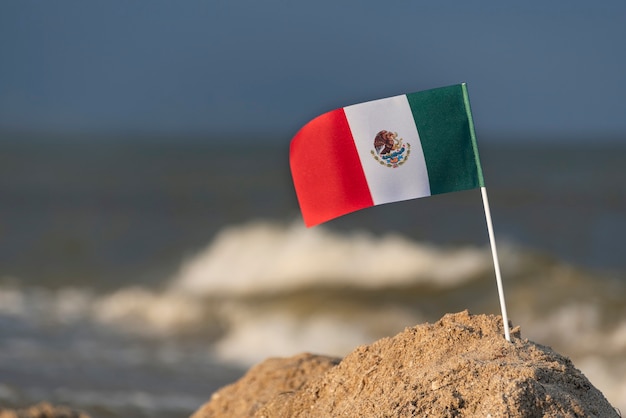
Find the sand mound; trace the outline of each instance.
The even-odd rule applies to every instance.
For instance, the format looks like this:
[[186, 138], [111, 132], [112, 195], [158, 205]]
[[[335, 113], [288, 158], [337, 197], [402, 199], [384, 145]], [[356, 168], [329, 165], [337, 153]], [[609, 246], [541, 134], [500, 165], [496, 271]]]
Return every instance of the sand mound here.
[[48, 403], [44, 402], [24, 409], [13, 410], [0, 408], [0, 418], [89, 418], [87, 414], [62, 406], [54, 406]]
[[266, 404], [279, 394], [293, 393], [301, 388], [310, 380], [320, 376], [338, 364], [341, 359], [309, 354], [301, 354], [296, 356], [282, 359], [276, 358], [271, 358], [251, 368], [246, 375], [237, 382], [221, 389], [212, 396], [211, 400], [192, 416], [193, 418], [212, 417], [252, 417], [257, 410]]
[[241, 380], [216, 392], [208, 403], [194, 414], [193, 418], [218, 417], [413, 417], [620, 417], [607, 400], [569, 360], [546, 347], [521, 339], [519, 331], [513, 331], [511, 343], [504, 339], [500, 317], [462, 313], [445, 315], [439, 322], [409, 328], [392, 338], [384, 338], [370, 345], [359, 347], [337, 364], [336, 359], [305, 354], [285, 359], [270, 359], [252, 368]]

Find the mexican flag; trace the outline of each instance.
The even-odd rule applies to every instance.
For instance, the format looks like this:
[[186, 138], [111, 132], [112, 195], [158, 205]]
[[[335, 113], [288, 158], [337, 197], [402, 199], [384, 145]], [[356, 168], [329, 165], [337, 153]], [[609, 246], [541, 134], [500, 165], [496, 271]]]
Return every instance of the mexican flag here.
[[451, 86], [381, 99], [340, 108], [317, 117], [305, 125], [294, 137], [290, 146], [290, 164], [294, 185], [305, 224], [310, 227], [354, 211], [376, 205], [450, 192], [483, 187], [484, 183], [478, 152], [466, 84]]

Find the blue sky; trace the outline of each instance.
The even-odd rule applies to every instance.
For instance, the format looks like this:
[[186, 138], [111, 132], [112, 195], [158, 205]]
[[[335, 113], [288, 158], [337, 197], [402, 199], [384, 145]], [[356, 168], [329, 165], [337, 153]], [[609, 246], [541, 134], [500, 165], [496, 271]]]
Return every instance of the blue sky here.
[[230, 133], [252, 137], [272, 135], [282, 139], [291, 137], [304, 123], [323, 112], [358, 102], [467, 81], [478, 133], [491, 138], [626, 140], [626, 51], [626, 1], [595, 1], [422, 1], [318, 0], [313, 2], [217, 0], [171, 1], [152, 0], [56, 1], [6, 0], [0, 3], [0, 132], [199, 135]]

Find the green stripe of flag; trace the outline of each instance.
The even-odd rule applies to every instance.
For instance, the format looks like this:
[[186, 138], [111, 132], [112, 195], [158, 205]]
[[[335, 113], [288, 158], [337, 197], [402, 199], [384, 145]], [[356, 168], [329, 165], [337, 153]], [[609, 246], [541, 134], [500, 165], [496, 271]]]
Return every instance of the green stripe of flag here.
[[426, 163], [429, 178], [431, 195], [484, 187], [484, 180], [480, 163], [467, 91], [465, 84], [434, 89], [406, 95], [416, 123]]

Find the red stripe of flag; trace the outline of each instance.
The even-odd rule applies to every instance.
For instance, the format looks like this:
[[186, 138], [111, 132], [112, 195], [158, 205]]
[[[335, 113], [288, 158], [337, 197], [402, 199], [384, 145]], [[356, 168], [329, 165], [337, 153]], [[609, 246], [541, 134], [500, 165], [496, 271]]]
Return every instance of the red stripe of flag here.
[[305, 225], [310, 227], [344, 214], [374, 205], [348, 123], [343, 109], [337, 109], [317, 117], [304, 126], [293, 139], [290, 146], [290, 163], [293, 180]]

